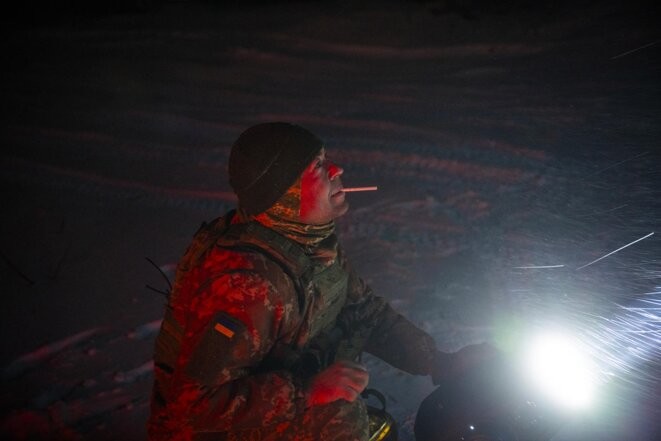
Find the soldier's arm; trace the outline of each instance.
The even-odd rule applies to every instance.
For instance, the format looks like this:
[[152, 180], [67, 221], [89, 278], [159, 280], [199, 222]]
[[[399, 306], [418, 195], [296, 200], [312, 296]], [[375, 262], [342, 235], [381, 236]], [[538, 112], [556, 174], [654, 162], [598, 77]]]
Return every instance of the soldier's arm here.
[[394, 310], [384, 298], [375, 295], [369, 285], [356, 274], [344, 257], [342, 263], [344, 267], [349, 273], [349, 293], [347, 305], [340, 315], [341, 326], [347, 331], [364, 335], [364, 349], [395, 367], [412, 374], [427, 375], [431, 374], [435, 355], [437, 353], [436, 344], [432, 337]]
[[255, 273], [244, 270], [220, 277], [199, 295], [191, 313], [203, 325], [189, 328], [187, 338], [190, 343], [188, 350], [184, 347], [182, 369], [186, 386], [179, 395], [181, 410], [187, 412], [193, 431], [221, 431], [270, 425], [291, 417], [306, 407], [303, 384], [286, 371], [259, 372], [256, 368], [268, 353], [279, 336], [290, 326], [291, 316], [296, 310], [296, 305], [291, 305], [290, 293], [276, 292], [271, 283]]

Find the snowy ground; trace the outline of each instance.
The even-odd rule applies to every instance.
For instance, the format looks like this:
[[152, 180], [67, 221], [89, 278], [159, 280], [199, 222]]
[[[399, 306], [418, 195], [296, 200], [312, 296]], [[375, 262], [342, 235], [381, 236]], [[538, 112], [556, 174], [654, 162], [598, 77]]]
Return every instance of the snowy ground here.
[[[233, 205], [225, 168], [230, 144], [244, 128], [261, 121], [284, 120], [305, 125], [325, 140], [334, 159], [345, 166], [345, 185], [379, 185], [377, 193], [351, 195], [352, 211], [339, 221], [340, 234], [356, 266], [377, 291], [437, 338], [440, 347], [453, 351], [468, 343], [522, 336], [532, 328], [554, 325], [572, 329], [592, 344], [611, 380], [598, 408], [565, 427], [555, 440], [659, 440], [661, 376], [661, 280], [660, 29], [649, 2], [556, 2], [554, 7], [517, 2], [410, 2], [394, 1], [258, 2], [245, 6], [173, 1], [143, 13], [42, 17], [39, 25], [6, 27], [3, 42], [3, 115], [1, 269], [4, 305], [1, 315], [3, 383], [0, 399], [3, 436], [45, 439], [143, 439], [151, 378], [151, 348], [162, 312], [164, 297], [144, 286], [166, 289], [168, 284], [146, 258], [154, 260], [168, 275], [201, 221], [218, 216]], [[400, 423], [400, 440], [412, 441], [416, 406], [433, 389], [428, 380], [403, 374], [370, 357], [371, 384], [387, 394], [390, 410]], [[583, 266], [652, 232], [657, 233], [592, 264]], [[526, 266], [555, 266], [543, 269], [520, 269]]]

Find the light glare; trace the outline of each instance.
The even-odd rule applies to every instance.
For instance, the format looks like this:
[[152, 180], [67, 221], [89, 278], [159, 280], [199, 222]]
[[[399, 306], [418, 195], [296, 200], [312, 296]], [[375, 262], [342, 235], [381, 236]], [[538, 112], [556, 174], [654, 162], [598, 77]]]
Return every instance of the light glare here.
[[526, 365], [528, 374], [532, 381], [552, 399], [558, 403], [573, 409], [584, 409], [591, 403], [594, 389], [594, 371], [588, 358], [580, 348], [578, 342], [560, 334], [549, 334], [541, 336], [532, 342], [526, 358]]

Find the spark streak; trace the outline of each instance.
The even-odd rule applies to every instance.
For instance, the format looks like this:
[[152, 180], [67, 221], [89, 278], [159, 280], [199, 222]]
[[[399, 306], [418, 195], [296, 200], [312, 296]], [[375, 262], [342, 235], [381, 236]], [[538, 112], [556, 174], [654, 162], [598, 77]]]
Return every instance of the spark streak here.
[[611, 61], [616, 59], [627, 55], [646, 48], [654, 45], [658, 43], [660, 40], [655, 41], [642, 46], [635, 49], [630, 50], [621, 54], [611, 57]]
[[564, 263], [559, 265], [539, 265], [521, 266], [513, 267], [513, 269], [541, 269], [560, 268], [565, 267]]
[[642, 237], [613, 251], [597, 259], [582, 266], [577, 268], [577, 270], [579, 270], [591, 265], [605, 258], [630, 246], [651, 236], [655, 234], [652, 232]]

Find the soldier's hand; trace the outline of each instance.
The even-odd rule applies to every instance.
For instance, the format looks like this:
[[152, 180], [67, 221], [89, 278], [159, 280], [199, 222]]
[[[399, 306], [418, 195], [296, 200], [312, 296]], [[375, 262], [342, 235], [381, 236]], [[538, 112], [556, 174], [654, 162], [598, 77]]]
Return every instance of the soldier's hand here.
[[487, 343], [468, 345], [453, 353], [449, 353], [437, 352], [432, 373], [432, 382], [436, 385], [442, 382], [451, 380], [466, 371], [482, 363], [487, 363], [492, 360], [501, 355], [495, 347]]
[[351, 402], [353, 402], [364, 389], [367, 385], [369, 380], [369, 375], [365, 367], [357, 363], [349, 361], [338, 361], [313, 377], [307, 392], [307, 402], [308, 406], [314, 406], [323, 405], [341, 399]]

